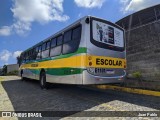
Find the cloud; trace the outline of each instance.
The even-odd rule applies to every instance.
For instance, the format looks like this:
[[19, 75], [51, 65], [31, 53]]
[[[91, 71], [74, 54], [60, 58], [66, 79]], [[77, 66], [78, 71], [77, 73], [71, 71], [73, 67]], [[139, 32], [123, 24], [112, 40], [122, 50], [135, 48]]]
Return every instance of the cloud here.
[[11, 33], [11, 27], [7, 26], [3, 26], [0, 30], [0, 36], [9, 36]]
[[9, 63], [9, 61], [13, 61], [11, 62], [18, 60], [16, 58], [20, 55], [22, 51], [19, 51], [11, 52], [8, 50], [5, 49], [1, 51], [0, 54], [0, 65], [4, 65], [5, 63], [5, 65]]
[[[9, 30], [13, 31], [20, 35], [25, 33], [26, 32], [31, 30], [31, 27], [33, 22], [37, 22], [41, 24], [44, 24], [53, 21], [58, 21], [62, 22], [68, 20], [69, 18], [69, 16], [63, 14], [64, 10], [63, 9], [63, 0], [12, 0], [13, 2], [13, 4], [11, 10], [13, 14], [14, 22], [11, 26], [5, 26], [1, 28], [0, 31], [0, 35], [6, 35], [4, 36], [10, 35], [11, 32], [10, 33]], [[8, 31], [9, 32], [3, 32], [4, 30], [6, 31], [8, 30]], [[4, 27], [7, 28], [7, 29], [3, 29], [5, 28]]]
[[148, 7], [153, 6], [160, 3], [160, 0], [120, 0], [120, 2], [122, 5], [122, 9], [121, 10], [125, 13], [129, 12], [133, 12], [141, 10]]
[[21, 51], [15, 51], [13, 54], [13, 58], [17, 58], [19, 56], [21, 56], [19, 55], [23, 52]]
[[74, 0], [74, 1], [78, 7], [92, 8], [96, 8], [95, 7], [101, 8], [103, 4], [105, 1], [106, 0]]
[[12, 55], [12, 53], [7, 50], [4, 50], [0, 52], [0, 60], [5, 63], [7, 63], [9, 59]]

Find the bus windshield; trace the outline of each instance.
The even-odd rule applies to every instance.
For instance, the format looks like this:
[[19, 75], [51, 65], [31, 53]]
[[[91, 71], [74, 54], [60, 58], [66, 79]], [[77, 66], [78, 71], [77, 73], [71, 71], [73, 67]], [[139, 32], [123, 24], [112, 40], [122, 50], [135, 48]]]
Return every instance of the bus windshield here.
[[115, 25], [109, 24], [109, 22], [94, 20], [92, 20], [92, 26], [91, 24], [92, 28], [91, 31], [92, 37], [91, 39], [92, 43], [99, 47], [105, 48], [107, 49], [118, 50], [116, 51], [121, 50], [123, 49], [124, 51], [124, 33], [123, 29], [121, 29]]

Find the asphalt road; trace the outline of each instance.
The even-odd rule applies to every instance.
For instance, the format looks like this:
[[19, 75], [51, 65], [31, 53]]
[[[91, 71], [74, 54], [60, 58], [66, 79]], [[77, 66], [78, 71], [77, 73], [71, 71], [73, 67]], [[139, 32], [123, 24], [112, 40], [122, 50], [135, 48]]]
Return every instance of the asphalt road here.
[[[69, 116], [53, 118], [56, 119], [82, 119], [110, 119], [112, 120], [114, 118], [108, 117], [104, 117], [97, 115], [99, 117], [72, 117], [75, 115], [82, 112], [87, 111], [160, 111], [160, 98], [158, 97], [149, 96], [133, 94], [128, 93], [109, 90], [100, 90], [95, 88], [78, 86], [66, 85], [50, 85], [50, 88], [46, 90], [42, 90], [39, 86], [39, 82], [37, 81], [32, 80], [22, 81], [17, 77], [16, 77], [10, 76], [12, 77], [4, 77], [4, 80], [1, 80], [0, 89], [0, 111], [8, 110], [21, 111], [75, 111], [75, 113], [69, 115]], [[144, 120], [153, 119], [158, 119], [158, 117], [151, 118], [151, 117], [139, 117], [130, 118], [129, 116], [125, 118], [123, 117], [115, 117], [114, 119], [140, 119]], [[26, 119], [28, 118], [17, 118], [20, 120]], [[54, 119], [52, 118], [41, 118], [44, 119]]]

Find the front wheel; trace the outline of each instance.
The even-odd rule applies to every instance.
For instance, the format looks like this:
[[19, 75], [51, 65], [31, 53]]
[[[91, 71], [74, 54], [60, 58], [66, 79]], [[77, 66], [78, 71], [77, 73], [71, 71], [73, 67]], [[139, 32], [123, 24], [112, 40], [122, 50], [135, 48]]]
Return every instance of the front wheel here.
[[46, 89], [47, 87], [46, 76], [45, 72], [42, 72], [40, 76], [40, 85], [41, 89]]

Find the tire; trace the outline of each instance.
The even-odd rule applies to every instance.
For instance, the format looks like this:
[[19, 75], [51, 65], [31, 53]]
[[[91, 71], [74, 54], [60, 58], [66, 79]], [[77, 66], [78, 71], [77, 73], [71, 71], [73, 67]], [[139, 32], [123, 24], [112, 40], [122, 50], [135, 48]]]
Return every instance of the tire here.
[[25, 80], [24, 77], [21, 76], [21, 81], [24, 81]]
[[46, 76], [45, 72], [42, 72], [40, 76], [40, 85], [41, 89], [47, 89], [47, 87]]
[[23, 71], [22, 70], [20, 74], [21, 74], [21, 81], [24, 81], [25, 79], [22, 75], [23, 75]]
[[25, 79], [26, 78], [22, 77], [22, 73], [21, 76], [21, 81], [25, 81]]

